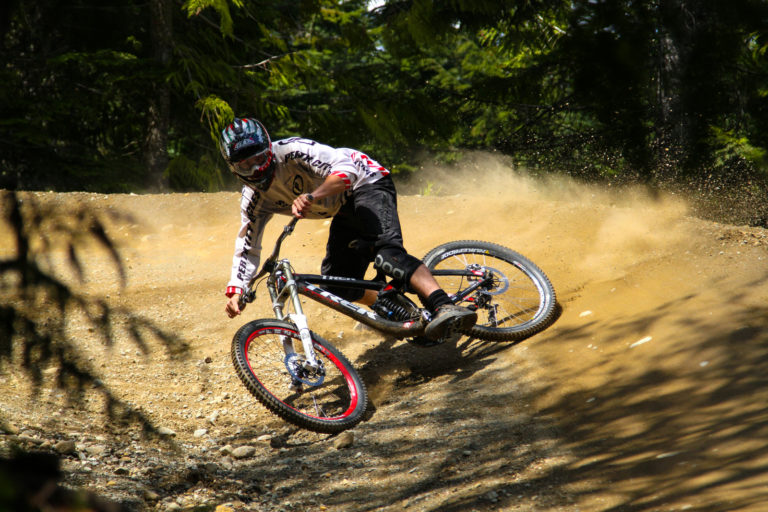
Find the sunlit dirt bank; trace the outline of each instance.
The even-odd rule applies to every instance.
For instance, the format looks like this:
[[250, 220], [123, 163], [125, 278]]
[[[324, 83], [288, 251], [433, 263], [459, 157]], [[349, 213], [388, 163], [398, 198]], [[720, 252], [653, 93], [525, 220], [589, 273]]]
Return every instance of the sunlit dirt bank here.
[[[0, 375], [0, 421], [8, 430], [52, 440], [69, 437], [79, 443], [86, 456], [66, 455], [63, 465], [68, 485], [85, 487], [146, 510], [225, 505], [234, 510], [400, 510], [761, 511], [768, 504], [768, 230], [717, 224], [690, 217], [683, 197], [650, 197], [641, 190], [606, 190], [577, 185], [567, 180], [536, 181], [517, 174], [495, 161], [479, 160], [462, 173], [430, 171], [419, 183], [403, 184], [399, 206], [407, 248], [419, 257], [441, 242], [462, 239], [488, 240], [510, 247], [533, 259], [552, 279], [562, 312], [547, 331], [515, 345], [462, 340], [457, 345], [422, 348], [359, 330], [351, 320], [309, 304], [311, 328], [340, 347], [359, 367], [372, 397], [371, 417], [354, 429], [355, 439], [350, 448], [337, 449], [332, 437], [293, 430], [265, 412], [239, 383], [229, 361], [229, 343], [236, 329], [247, 320], [270, 315], [263, 295], [236, 321], [224, 316], [224, 293], [238, 219], [238, 193], [125, 195], [31, 193], [27, 196], [43, 203], [86, 204], [101, 212], [118, 211], [130, 217], [111, 222], [108, 233], [118, 245], [128, 279], [121, 289], [109, 254], [97, 247], [85, 257], [85, 292], [150, 321], [178, 338], [172, 349], [157, 337], [147, 336], [142, 349], [117, 321], [110, 348], [75, 314], [68, 331], [104, 383], [126, 406], [142, 412], [154, 425], [175, 431], [171, 446], [143, 436], [135, 424], [116, 428], [103, 413], [104, 403], [96, 391], [88, 392], [83, 413], [71, 408], [61, 394], [45, 386], [34, 398], [26, 375], [6, 367]], [[283, 248], [299, 271], [316, 272], [324, 250], [327, 221], [301, 221]], [[234, 459], [220, 449], [227, 445], [257, 447], [251, 458]], [[107, 444], [110, 455], [94, 459], [83, 450], [95, 443]], [[270, 247], [284, 219], [275, 218], [263, 238]], [[11, 255], [14, 246], [4, 225], [0, 257]], [[182, 476], [190, 465], [205, 469], [206, 478]], [[63, 268], [64, 255], [55, 254], [51, 265]], [[10, 434], [0, 437], [3, 448], [15, 442]]]

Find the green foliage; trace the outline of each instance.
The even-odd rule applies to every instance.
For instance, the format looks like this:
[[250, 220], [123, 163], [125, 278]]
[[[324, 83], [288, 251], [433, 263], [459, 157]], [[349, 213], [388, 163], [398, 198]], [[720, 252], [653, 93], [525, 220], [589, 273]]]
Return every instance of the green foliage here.
[[765, 148], [757, 147], [750, 143], [748, 138], [736, 136], [733, 131], [725, 131], [717, 127], [713, 127], [713, 146], [719, 148], [714, 151], [716, 165], [725, 165], [734, 158], [743, 159], [759, 167], [765, 167], [768, 150]]
[[171, 160], [166, 170], [166, 175], [170, 185], [174, 190], [183, 191], [199, 191], [210, 192], [222, 190], [224, 183], [222, 175], [209, 155], [205, 154], [196, 162], [183, 155], [179, 155]]
[[[199, 15], [205, 8], [211, 8], [216, 11], [220, 18], [220, 30], [223, 35], [233, 37], [233, 21], [230, 12], [227, 0], [187, 0], [184, 4], [183, 8], [189, 17]], [[243, 4], [242, 0], [230, 0], [235, 7], [242, 8]]]
[[426, 185], [421, 189], [420, 194], [424, 196], [428, 196], [437, 195], [440, 190], [440, 186], [435, 184], [435, 182], [431, 181], [427, 181]]
[[157, 60], [158, 47], [149, 30], [152, 18], [146, 3], [108, 1], [97, 11], [78, 0], [58, 11], [51, 0], [31, 4], [15, 3], [9, 28], [3, 35], [2, 57], [7, 64], [0, 72], [0, 179], [15, 186], [118, 190], [137, 189], [146, 181], [146, 142], [157, 98], [168, 92], [168, 176], [174, 189], [227, 187], [214, 141], [223, 125], [236, 115], [259, 116], [275, 138], [298, 135], [365, 150], [393, 169], [415, 169], [417, 154], [455, 155], [467, 149], [500, 151], [540, 173], [552, 169], [592, 179], [639, 176], [649, 182], [683, 169], [689, 176], [727, 163], [735, 155], [754, 168], [764, 165], [763, 153], [768, 146], [768, 4], [752, 0], [728, 2], [675, 0], [669, 2], [536, 0], [524, 2], [508, 0], [444, 1], [390, 0], [371, 10], [366, 0], [277, 0], [187, 0], [181, 5], [165, 0], [150, 1], [171, 8], [170, 60]]
[[231, 122], [235, 115], [229, 104], [225, 101], [213, 95], [210, 95], [197, 101], [196, 106], [201, 112], [202, 117], [208, 127], [211, 140], [218, 141], [219, 134], [228, 122]]

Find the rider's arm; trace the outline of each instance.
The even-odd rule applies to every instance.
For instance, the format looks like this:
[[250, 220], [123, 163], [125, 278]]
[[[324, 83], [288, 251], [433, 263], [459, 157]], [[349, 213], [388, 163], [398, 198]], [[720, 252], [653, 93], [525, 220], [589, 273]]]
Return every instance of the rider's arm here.
[[275, 152], [281, 162], [297, 161], [320, 177], [325, 178], [332, 175], [342, 179], [346, 189], [355, 188], [378, 179], [389, 174], [388, 170], [362, 152], [348, 148], [335, 148], [309, 139], [297, 138], [290, 138], [275, 142]]
[[343, 178], [335, 174], [330, 174], [321, 185], [311, 192], [314, 200], [321, 199], [339, 194], [346, 190], [347, 186]]
[[264, 227], [272, 214], [258, 213], [258, 206], [253, 202], [258, 200], [258, 195], [254, 197], [253, 191], [245, 186], [241, 202], [241, 222], [236, 240], [230, 279], [227, 285], [226, 294], [229, 299], [227, 305], [226, 310], [230, 317], [240, 313], [237, 301], [244, 291], [257, 268], [260, 260], [261, 241]]
[[292, 212], [294, 216], [301, 217], [308, 211], [313, 202], [324, 198], [340, 194], [346, 190], [347, 186], [343, 178], [335, 174], [330, 174], [325, 179], [321, 185], [309, 193], [302, 194], [295, 199], [292, 206]]

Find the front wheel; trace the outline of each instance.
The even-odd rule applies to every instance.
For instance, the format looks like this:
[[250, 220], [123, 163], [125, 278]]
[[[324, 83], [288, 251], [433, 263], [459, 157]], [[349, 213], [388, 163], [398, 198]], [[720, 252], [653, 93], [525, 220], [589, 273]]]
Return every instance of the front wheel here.
[[311, 333], [316, 358], [320, 364], [318, 368], [308, 370], [304, 364], [303, 348], [298, 329], [291, 323], [275, 320], [256, 320], [246, 324], [237, 331], [232, 341], [232, 358], [236, 372], [250, 393], [272, 412], [287, 421], [305, 429], [325, 433], [336, 433], [350, 428], [362, 420], [367, 404], [367, 394], [364, 384], [351, 364], [339, 351], [328, 342], [315, 334]]
[[478, 321], [468, 334], [481, 339], [500, 341], [517, 341], [528, 337], [542, 330], [554, 321], [556, 312], [556, 301], [554, 289], [543, 271], [531, 261], [513, 250], [493, 243], [474, 241], [456, 241], [441, 245], [431, 250], [423, 260], [441, 287], [451, 296], [457, 304], [475, 309], [478, 314]]

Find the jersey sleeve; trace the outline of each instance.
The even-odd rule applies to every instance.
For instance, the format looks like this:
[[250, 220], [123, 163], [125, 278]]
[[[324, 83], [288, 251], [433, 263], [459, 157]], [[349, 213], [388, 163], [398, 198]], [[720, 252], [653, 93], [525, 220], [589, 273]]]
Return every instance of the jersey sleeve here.
[[227, 285], [226, 295], [231, 297], [235, 293], [242, 294], [256, 271], [260, 262], [261, 247], [264, 227], [273, 214], [253, 212], [250, 190], [246, 186], [241, 201], [241, 223], [235, 242], [235, 248], [232, 265], [230, 279]]

